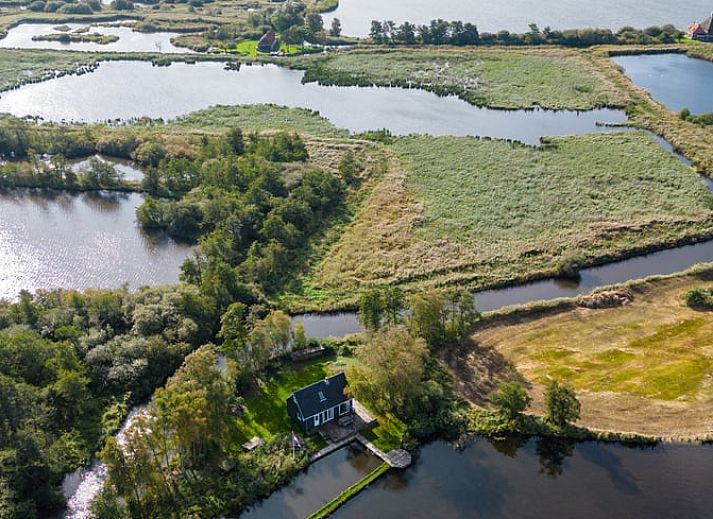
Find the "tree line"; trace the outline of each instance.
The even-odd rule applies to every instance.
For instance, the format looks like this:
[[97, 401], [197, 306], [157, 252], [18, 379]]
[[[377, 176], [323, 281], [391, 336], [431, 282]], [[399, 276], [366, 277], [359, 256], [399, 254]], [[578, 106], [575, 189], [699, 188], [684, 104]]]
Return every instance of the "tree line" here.
[[512, 33], [504, 30], [496, 33], [480, 33], [476, 25], [467, 22], [436, 19], [427, 24], [419, 25], [408, 22], [398, 25], [389, 20], [384, 21], [372, 20], [369, 35], [372, 41], [378, 44], [397, 45], [452, 45], [457, 46], [502, 45], [510, 46], [525, 45], [559, 45], [571, 47], [585, 47], [606, 44], [620, 45], [625, 44], [656, 44], [675, 43], [683, 37], [683, 33], [672, 25], [654, 26], [641, 30], [630, 27], [624, 27], [615, 32], [608, 29], [592, 29], [554, 30], [549, 27], [541, 29], [535, 24], [530, 24], [528, 32], [521, 34]]

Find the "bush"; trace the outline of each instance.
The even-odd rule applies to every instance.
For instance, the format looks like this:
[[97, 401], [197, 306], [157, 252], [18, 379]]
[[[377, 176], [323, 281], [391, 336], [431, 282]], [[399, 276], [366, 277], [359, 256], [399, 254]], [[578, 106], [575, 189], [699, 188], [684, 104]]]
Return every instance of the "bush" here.
[[126, 10], [133, 10], [134, 6], [133, 2], [129, 0], [113, 0], [110, 5], [112, 9], [121, 11]]
[[523, 387], [519, 382], [513, 381], [501, 384], [497, 390], [489, 394], [489, 398], [501, 414], [510, 420], [514, 420], [519, 417], [524, 410], [530, 405], [531, 399]]
[[691, 290], [684, 295], [684, 300], [687, 305], [688, 306], [694, 309], [704, 309], [708, 310], [713, 309], [713, 290], [707, 289], [698, 288]]
[[581, 410], [581, 405], [577, 398], [574, 390], [570, 386], [563, 385], [556, 381], [551, 381], [548, 385], [545, 391], [545, 401], [546, 421], [556, 427], [564, 427], [569, 423], [579, 419]]

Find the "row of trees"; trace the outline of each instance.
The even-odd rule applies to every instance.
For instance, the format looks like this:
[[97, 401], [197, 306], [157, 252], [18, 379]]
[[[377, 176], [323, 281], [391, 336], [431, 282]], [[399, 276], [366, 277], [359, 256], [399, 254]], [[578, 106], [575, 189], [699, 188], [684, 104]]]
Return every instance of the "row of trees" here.
[[123, 175], [112, 165], [94, 157], [90, 158], [87, 164], [79, 170], [72, 167], [62, 155], [55, 155], [45, 161], [35, 154], [31, 154], [25, 162], [8, 162], [0, 167], [0, 187], [23, 187], [65, 189], [114, 189], [124, 186]]
[[584, 47], [603, 44], [654, 44], [673, 43], [680, 40], [684, 34], [671, 25], [655, 26], [640, 30], [629, 27], [625, 27], [616, 32], [606, 29], [594, 29], [556, 30], [546, 27], [542, 30], [535, 24], [530, 24], [530, 31], [519, 35], [502, 30], [496, 33], [480, 33], [475, 24], [458, 21], [448, 21], [437, 18], [428, 24], [418, 25], [407, 22], [397, 26], [393, 21], [371, 21], [370, 38], [378, 44], [407, 44], [471, 46], [476, 45], [558, 45], [574, 47]]

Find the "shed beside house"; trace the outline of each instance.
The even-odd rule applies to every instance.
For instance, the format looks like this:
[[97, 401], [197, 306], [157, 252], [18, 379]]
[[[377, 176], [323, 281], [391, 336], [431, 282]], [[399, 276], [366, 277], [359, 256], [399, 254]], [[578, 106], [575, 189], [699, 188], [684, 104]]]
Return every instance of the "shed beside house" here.
[[257, 50], [261, 52], [274, 52], [279, 50], [280, 44], [277, 38], [276, 34], [274, 30], [268, 30], [262, 37], [259, 41], [257, 45]]
[[297, 391], [287, 398], [287, 407], [288, 413], [293, 420], [298, 423], [304, 433], [310, 433], [323, 424], [337, 419], [353, 412], [353, 400], [344, 393], [347, 386], [346, 375], [342, 372], [331, 377], [326, 378]]

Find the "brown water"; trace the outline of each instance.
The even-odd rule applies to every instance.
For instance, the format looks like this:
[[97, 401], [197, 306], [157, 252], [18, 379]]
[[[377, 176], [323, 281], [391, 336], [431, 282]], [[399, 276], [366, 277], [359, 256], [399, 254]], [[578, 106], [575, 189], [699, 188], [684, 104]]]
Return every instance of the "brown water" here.
[[22, 288], [31, 291], [43, 288], [69, 288], [84, 289], [93, 287], [114, 288], [126, 283], [131, 288], [147, 285], [175, 283], [178, 278], [180, 263], [191, 253], [191, 248], [162, 235], [149, 235], [142, 231], [135, 222], [135, 209], [144, 199], [143, 195], [100, 192], [78, 194], [32, 190], [0, 191], [0, 298], [14, 298]]
[[687, 519], [710, 517], [713, 506], [713, 482], [710, 477], [713, 464], [713, 446], [659, 445], [647, 448], [629, 448], [619, 444], [575, 443], [562, 440], [532, 439], [513, 439], [493, 445], [484, 439], [478, 439], [460, 453], [441, 441], [422, 448], [412, 467], [402, 472], [390, 471], [331, 516], [337, 519], [393, 518], [506, 519], [578, 518], [583, 519]]
[[597, 110], [585, 112], [533, 110], [506, 111], [477, 108], [455, 97], [443, 97], [418, 89], [386, 88], [333, 87], [302, 83], [304, 72], [272, 66], [243, 66], [240, 71], [226, 70], [221, 63], [174, 64], [169, 67], [156, 67], [147, 62], [103, 62], [96, 71], [78, 76], [69, 76], [24, 86], [17, 90], [4, 93], [0, 98], [0, 111], [19, 116], [31, 115], [54, 121], [84, 121], [89, 122], [135, 118], [143, 116], [167, 119], [219, 104], [272, 104], [316, 110], [338, 127], [357, 132], [387, 128], [395, 134], [469, 135], [518, 140], [536, 146], [542, 136], [576, 134], [612, 130], [596, 123], [601, 122], [625, 122], [627, 117], [622, 110]]
[[335, 12], [325, 14], [325, 26], [329, 27], [331, 20], [335, 17], [341, 20], [345, 35], [368, 36], [371, 20], [392, 20], [400, 24], [404, 21], [421, 24], [437, 18], [475, 23], [481, 32], [496, 32], [500, 30], [508, 30], [512, 32], [528, 32], [530, 23], [537, 23], [541, 29], [548, 26], [554, 29], [565, 29], [595, 27], [616, 30], [627, 25], [640, 28], [671, 23], [682, 29], [694, 20], [701, 20], [710, 14], [713, 5], [707, 0], [592, 0], [588, 1], [574, 0], [504, 0], [497, 2], [486, 0], [441, 0], [437, 2], [430, 0], [339, 0], [339, 6]]
[[[123, 27], [112, 24], [92, 25], [85, 23], [73, 23], [67, 24], [59, 23], [47, 24], [23, 23], [9, 30], [6, 37], [0, 40], [0, 48], [31, 49], [46, 49], [80, 51], [115, 52], [192, 53], [191, 50], [173, 45], [171, 39], [180, 35], [177, 33], [164, 32], [150, 33], [142, 33], [133, 31], [130, 27]], [[89, 33], [97, 33], [105, 35], [113, 35], [120, 38], [115, 42], [104, 44], [89, 42], [65, 43], [53, 41], [34, 41], [32, 37], [62, 33], [53, 28], [66, 24], [71, 29], [68, 33], [81, 29], [89, 27]]]

